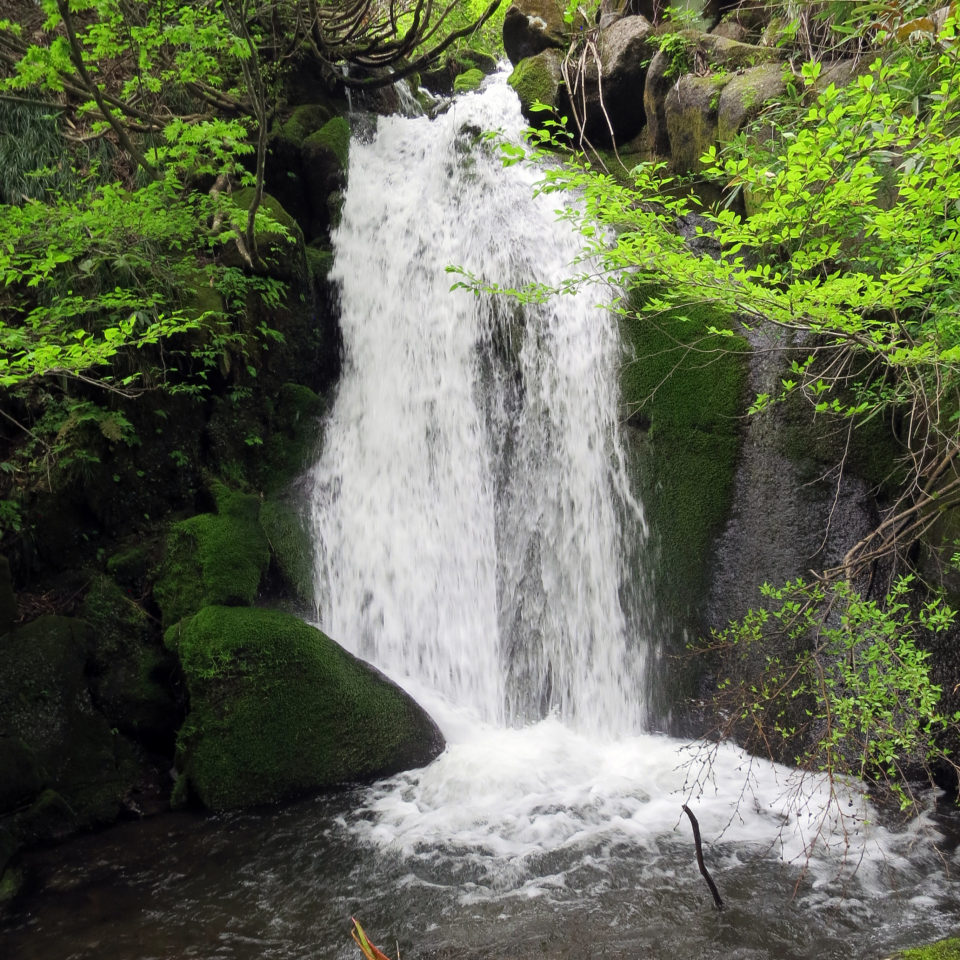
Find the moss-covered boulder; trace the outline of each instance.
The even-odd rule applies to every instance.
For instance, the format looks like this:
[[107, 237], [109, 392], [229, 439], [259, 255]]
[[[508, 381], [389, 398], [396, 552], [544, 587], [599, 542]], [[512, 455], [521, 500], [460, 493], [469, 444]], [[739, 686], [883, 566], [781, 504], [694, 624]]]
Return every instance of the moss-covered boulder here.
[[311, 232], [313, 218], [311, 212], [301, 148], [305, 139], [322, 128], [326, 123], [346, 109], [346, 104], [332, 99], [298, 105], [285, 119], [276, 121], [271, 130], [267, 145], [266, 168], [266, 185], [268, 190], [296, 219], [308, 241], [314, 239]]
[[443, 748], [443, 738], [432, 720], [403, 691], [317, 630], [292, 615], [272, 610], [213, 606], [168, 630], [165, 640], [180, 658], [187, 681], [191, 708], [179, 737], [177, 765], [180, 774], [176, 794], [181, 800], [193, 795], [211, 810], [223, 810], [284, 800], [343, 782], [369, 780], [430, 762]]
[[289, 117], [279, 125], [278, 133], [299, 149], [307, 137], [319, 130], [337, 114], [335, 106], [328, 102], [302, 104], [293, 109]]
[[559, 112], [561, 104], [561, 89], [563, 82], [561, 67], [562, 56], [558, 50], [546, 49], [538, 54], [518, 62], [507, 81], [517, 94], [524, 117], [534, 126], [541, 125], [545, 119], [551, 119], [545, 112], [534, 111], [530, 108], [536, 103], [542, 103]]
[[168, 626], [208, 605], [248, 605], [253, 602], [270, 559], [269, 545], [259, 523], [260, 500], [257, 496], [233, 491], [218, 484], [215, 489], [217, 512], [201, 514], [174, 524], [167, 538], [166, 553], [153, 593], [162, 614], [164, 626]]
[[758, 116], [766, 105], [780, 100], [787, 90], [783, 66], [778, 63], [769, 63], [750, 68], [734, 74], [724, 86], [719, 98], [717, 117], [717, 137], [721, 145], [729, 144], [747, 124]]
[[313, 238], [322, 237], [329, 233], [331, 222], [329, 199], [331, 195], [342, 190], [345, 184], [349, 159], [350, 128], [346, 119], [338, 116], [331, 119], [318, 130], [306, 137], [301, 146], [301, 154], [312, 220], [310, 231]]
[[264, 502], [261, 507], [259, 520], [271, 549], [271, 568], [287, 595], [305, 606], [312, 603], [314, 595], [314, 556], [313, 543], [306, 516], [290, 500], [275, 498]]
[[505, 13], [503, 27], [503, 45], [509, 60], [516, 66], [523, 60], [550, 48], [565, 52], [569, 42], [570, 30], [564, 19], [564, 4], [558, 0], [515, 0]]
[[94, 703], [110, 724], [132, 739], [154, 750], [170, 754], [182, 715], [174, 695], [177, 672], [175, 660], [160, 644], [151, 619], [140, 604], [109, 577], [99, 575], [93, 581], [80, 608], [80, 616], [92, 627], [94, 638], [88, 670], [91, 692]]
[[[731, 320], [704, 304], [647, 315], [637, 311], [624, 315], [621, 325], [625, 351], [621, 380], [628, 454], [648, 519], [651, 537], [639, 562], [656, 570], [652, 586], [658, 611], [659, 653], [664, 659], [657, 669], [658, 684], [651, 692], [653, 711], [664, 717], [696, 689], [697, 680], [681, 663], [684, 641], [704, 629], [715, 542], [730, 512], [740, 444], [742, 403], [747, 379], [747, 363], [736, 351], [749, 349], [742, 339], [708, 334], [709, 327], [729, 327]], [[632, 303], [639, 308], [656, 289], [635, 292]]]
[[[689, 157], [700, 142], [705, 142], [715, 126], [720, 92], [737, 72], [775, 61], [781, 56], [778, 50], [739, 42], [713, 34], [706, 34], [694, 29], [672, 30], [667, 23], [658, 28], [660, 50], [655, 54], [647, 72], [643, 95], [649, 150], [660, 156], [670, 156], [673, 145], [667, 123], [667, 108], [670, 103], [678, 139]], [[685, 170], [683, 162], [673, 158], [674, 170]], [[685, 132], [679, 132], [678, 122], [682, 115]], [[696, 105], [703, 117], [697, 117], [692, 110]], [[681, 90], [681, 81], [687, 90]]]
[[[299, 225], [278, 200], [268, 193], [263, 193], [258, 211], [258, 218], [270, 219], [276, 226], [258, 225], [254, 235], [258, 254], [270, 275], [285, 281], [302, 280], [306, 275], [303, 234]], [[246, 260], [237, 241], [230, 241], [224, 248], [221, 258], [228, 266], [246, 266]], [[231, 195], [239, 211], [249, 211], [254, 199], [255, 192], [253, 187], [245, 187]]]
[[731, 76], [728, 72], [703, 76], [685, 75], [680, 78], [667, 95], [664, 105], [664, 118], [669, 142], [671, 166], [680, 173], [697, 172], [702, 168], [700, 157], [712, 146], [716, 144], [718, 136], [718, 114], [721, 95]]
[[647, 69], [657, 49], [649, 39], [654, 28], [644, 16], [627, 16], [615, 21], [601, 31], [598, 40], [599, 66], [595, 58], [587, 57], [584, 71], [574, 84], [577, 115], [584, 115], [584, 131], [590, 142], [597, 145], [622, 144], [638, 135], [644, 123], [643, 90]]
[[471, 92], [479, 88], [484, 78], [483, 72], [478, 68], [475, 67], [458, 74], [454, 81], [453, 88], [455, 93], [464, 93]]
[[87, 672], [94, 639], [90, 627], [79, 619], [49, 615], [37, 619], [7, 634], [0, 643], [0, 815], [13, 816], [13, 833], [25, 842], [49, 839], [114, 819], [140, 773], [132, 747], [95, 709], [88, 689]]

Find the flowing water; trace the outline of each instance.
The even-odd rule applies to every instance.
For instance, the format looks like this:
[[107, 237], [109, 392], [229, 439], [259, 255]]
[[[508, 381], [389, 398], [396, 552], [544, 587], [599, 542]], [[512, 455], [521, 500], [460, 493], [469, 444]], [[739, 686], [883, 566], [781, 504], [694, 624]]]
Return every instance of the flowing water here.
[[[318, 620], [326, 631], [402, 683], [437, 719], [449, 744], [432, 765], [375, 784], [276, 810], [207, 819], [183, 814], [125, 825], [39, 856], [47, 893], [27, 903], [3, 931], [10, 958], [344, 958], [357, 955], [346, 933], [353, 914], [388, 951], [409, 958], [879, 958], [896, 947], [945, 934], [960, 921], [949, 815], [929, 813], [905, 826], [881, 825], [852, 783], [832, 807], [820, 786], [720, 746], [707, 776], [679, 742], [650, 731], [645, 650], [656, 641], [657, 618], [645, 589], [643, 508], [631, 497], [617, 425], [617, 338], [603, 288], [528, 306], [451, 287], [448, 263], [505, 286], [561, 281], [580, 248], [548, 196], [534, 197], [535, 174], [520, 165], [504, 170], [480, 130], [498, 127], [516, 137], [523, 122], [502, 76], [435, 119], [382, 118], [372, 139], [352, 144], [349, 188], [336, 241], [335, 277], [341, 286], [345, 368], [314, 478]], [[697, 871], [684, 802], [700, 817], [708, 861], [728, 908], [718, 914]]]

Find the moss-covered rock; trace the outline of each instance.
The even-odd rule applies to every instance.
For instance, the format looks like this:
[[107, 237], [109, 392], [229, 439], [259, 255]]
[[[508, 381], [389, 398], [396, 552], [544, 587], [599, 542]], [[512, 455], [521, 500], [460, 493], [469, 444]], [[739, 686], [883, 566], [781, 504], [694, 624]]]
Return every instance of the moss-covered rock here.
[[325, 284], [333, 265], [334, 259], [333, 251], [329, 244], [322, 242], [309, 244], [306, 248], [307, 263], [311, 279], [315, 284]]
[[[270, 275], [282, 280], [291, 281], [304, 278], [306, 274], [303, 234], [295, 218], [288, 213], [277, 199], [268, 193], [263, 193], [257, 215], [264, 214], [281, 227], [282, 231], [273, 227], [258, 226], [254, 234], [258, 254], [266, 265]], [[244, 266], [246, 262], [234, 240], [225, 246], [221, 259], [229, 266]], [[249, 211], [255, 195], [254, 187], [245, 187], [235, 192], [232, 197], [240, 211]]]
[[141, 606], [108, 577], [100, 576], [94, 579], [81, 606], [80, 615], [93, 629], [95, 638], [88, 670], [93, 701], [112, 727], [150, 748], [166, 753], [171, 751], [182, 716], [174, 695], [176, 663], [169, 653], [156, 641], [153, 622]]
[[217, 513], [200, 514], [173, 525], [167, 538], [166, 553], [154, 590], [154, 597], [161, 611], [164, 627], [174, 623], [208, 605], [247, 605], [253, 602], [270, 559], [269, 546], [259, 523], [260, 500], [255, 495], [239, 493], [218, 484], [215, 488]]
[[665, 100], [664, 116], [670, 148], [671, 167], [680, 173], [697, 172], [702, 168], [701, 157], [710, 147], [716, 144], [718, 136], [718, 113], [721, 94], [732, 76], [726, 73], [704, 76], [684, 75], [673, 85]]
[[960, 960], [960, 938], [948, 938], [927, 945], [900, 951], [895, 955], [897, 960]]
[[536, 55], [546, 49], [566, 50], [569, 41], [570, 29], [564, 20], [564, 4], [558, 0], [515, 0], [506, 11], [503, 26], [503, 41], [504, 49], [512, 64], [517, 65], [523, 60]]
[[309, 604], [314, 598], [314, 555], [312, 538], [303, 512], [286, 500], [272, 499], [263, 503], [260, 512], [260, 523], [270, 546], [273, 565], [288, 595], [303, 604]]
[[334, 108], [329, 102], [302, 104], [294, 109], [291, 114], [279, 127], [279, 133], [299, 149], [307, 137], [322, 128], [336, 113]]
[[[623, 317], [622, 332], [627, 353], [621, 372], [621, 390], [627, 413], [628, 437], [651, 530], [651, 545], [659, 583], [667, 587], [657, 591], [660, 610], [687, 625], [700, 626], [694, 620], [703, 615], [710, 579], [712, 547], [728, 516], [740, 442], [740, 415], [747, 374], [745, 359], [735, 351], [748, 348], [740, 339], [707, 334], [708, 327], [729, 328], [731, 321], [705, 305], [659, 313], [654, 319], [634, 312]], [[643, 293], [635, 295], [635, 302], [642, 301]]]
[[545, 119], [551, 119], [547, 113], [531, 110], [532, 106], [539, 102], [551, 107], [556, 111], [560, 109], [563, 79], [561, 70], [562, 56], [556, 49], [546, 49], [540, 53], [518, 62], [507, 81], [517, 94], [524, 117], [534, 126], [542, 124]]
[[783, 66], [778, 63], [770, 63], [747, 69], [732, 76], [720, 94], [717, 121], [717, 137], [721, 145], [729, 144], [748, 123], [759, 115], [765, 105], [779, 100], [787, 90]]
[[338, 116], [331, 119], [318, 130], [308, 136], [303, 142], [303, 148], [306, 156], [311, 156], [320, 151], [325, 151], [331, 153], [337, 161], [342, 171], [346, 171], [349, 162], [350, 128], [347, 120], [343, 117]]
[[484, 78], [483, 72], [477, 68], [472, 68], [457, 75], [454, 81], [453, 89], [455, 93], [464, 93], [473, 91], [479, 88]]
[[[0, 763], [4, 780], [4, 801], [19, 809], [30, 803], [29, 811], [17, 815], [16, 832], [27, 841], [47, 839], [114, 819], [140, 772], [131, 745], [95, 710], [87, 686], [87, 669], [94, 640], [89, 625], [78, 619], [45, 615], [6, 635], [0, 644], [0, 729], [3, 733]], [[55, 804], [47, 794], [58, 797]]]
[[179, 656], [188, 684], [191, 708], [180, 735], [178, 750], [178, 796], [195, 795], [208, 809], [221, 810], [278, 801], [343, 782], [371, 779], [430, 762], [443, 748], [442, 736], [431, 720], [404, 692], [318, 631], [292, 615], [264, 609], [209, 607], [167, 631], [166, 642]]
[[[658, 27], [660, 50], [655, 54], [647, 72], [643, 95], [649, 150], [659, 156], [670, 156], [673, 144], [667, 122], [668, 102], [672, 105], [677, 138], [690, 154], [694, 143], [705, 142], [715, 126], [720, 92], [737, 72], [777, 60], [781, 54], [776, 50], [739, 42], [693, 29], [674, 30], [668, 22]], [[679, 132], [678, 117], [684, 115], [684, 127], [688, 132], [687, 136]], [[673, 158], [674, 170], [693, 169]], [[696, 104], [705, 115], [702, 119], [694, 114], [691, 108]], [[685, 96], [679, 95], [680, 82], [686, 85]]]
[[312, 218], [311, 236], [320, 239], [328, 234], [332, 223], [329, 207], [329, 197], [342, 189], [346, 181], [349, 158], [350, 126], [344, 117], [335, 117], [304, 139], [301, 149], [302, 160]]

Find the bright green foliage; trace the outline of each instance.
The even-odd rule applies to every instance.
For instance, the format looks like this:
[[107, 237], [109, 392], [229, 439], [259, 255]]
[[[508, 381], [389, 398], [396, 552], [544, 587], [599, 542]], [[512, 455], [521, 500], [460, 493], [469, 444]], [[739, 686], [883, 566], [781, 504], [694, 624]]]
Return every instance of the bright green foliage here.
[[730, 709], [733, 720], [754, 746], [770, 748], [779, 743], [800, 749], [793, 759], [799, 767], [836, 776], [850, 774], [884, 783], [906, 808], [913, 803], [906, 784], [910, 768], [944, 757], [936, 736], [957, 717], [947, 719], [937, 710], [941, 689], [931, 681], [924, 640], [949, 628], [957, 615], [939, 599], [920, 601], [913, 595], [913, 577], [897, 580], [882, 602], [865, 599], [843, 580], [829, 585], [797, 579], [778, 588], [765, 583], [760, 589], [767, 603], [713, 636], [712, 648], [729, 650], [741, 662], [754, 658], [764, 663], [758, 677], [748, 669], [746, 679], [729, 678], [721, 682], [721, 697]]
[[[887, 550], [905, 549], [927, 526], [935, 513], [960, 501], [960, 477], [951, 466], [960, 448], [960, 202], [960, 63], [950, 19], [936, 45], [904, 49], [887, 60], [879, 59], [845, 90], [830, 85], [812, 98], [821, 65], [812, 62], [802, 69], [812, 105], [795, 102], [795, 115], [781, 117], [782, 137], [753, 140], [749, 131], [721, 155], [712, 147], [702, 159], [706, 173], [748, 197], [752, 216], [744, 217], [729, 206], [707, 210], [658, 164], [640, 164], [627, 184], [598, 172], [582, 156], [547, 170], [540, 190], [579, 195], [563, 215], [580, 226], [590, 259], [623, 291], [656, 284], [661, 295], [647, 299], [643, 312], [651, 319], [695, 301], [746, 326], [780, 333], [779, 343], [795, 356], [777, 391], [756, 397], [755, 412], [795, 391], [805, 398], [812, 413], [855, 425], [897, 408], [912, 424], [904, 436], [911, 458], [911, 479], [888, 521], [857, 552], [865, 558]], [[696, 255], [676, 225], [693, 214], [701, 216], [699, 231], [714, 237], [718, 256]], [[539, 299], [554, 292], [535, 285], [522, 295]], [[506, 163], [517, 162], [521, 149], [505, 143]], [[563, 289], [594, 280], [594, 268]], [[731, 336], [733, 331], [717, 324], [715, 336]]]
[[[176, 311], [173, 294], [199, 266], [190, 245], [199, 246], [199, 228], [210, 205], [201, 198], [183, 196], [173, 181], [163, 179], [131, 192], [116, 183], [95, 187], [80, 199], [0, 206], [0, 341], [0, 386], [9, 388], [48, 374], [78, 375], [110, 363], [121, 349], [142, 347], [198, 325], [198, 319]], [[117, 379], [120, 387], [133, 383], [140, 372], [134, 369]]]

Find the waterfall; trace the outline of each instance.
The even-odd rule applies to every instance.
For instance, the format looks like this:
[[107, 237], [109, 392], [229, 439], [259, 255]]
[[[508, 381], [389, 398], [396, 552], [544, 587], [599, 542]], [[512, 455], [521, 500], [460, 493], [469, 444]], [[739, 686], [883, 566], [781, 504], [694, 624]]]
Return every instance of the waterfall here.
[[370, 142], [354, 141], [342, 221], [335, 234], [333, 279], [339, 284], [345, 357], [342, 380], [325, 433], [313, 498], [319, 621], [331, 636], [393, 676], [414, 678], [491, 724], [521, 725], [553, 714], [579, 730], [634, 733], [642, 726], [644, 641], [638, 625], [642, 602], [640, 573], [626, 568], [624, 542], [635, 544], [645, 531], [641, 508], [629, 492], [617, 421], [617, 336], [602, 287], [531, 306], [451, 288], [450, 263], [509, 288], [536, 280], [554, 284], [569, 276], [581, 245], [568, 224], [557, 222], [556, 198], [535, 195], [536, 173], [521, 165], [503, 168], [496, 147], [479, 133], [496, 128], [516, 140], [525, 126], [515, 96], [500, 78], [435, 119], [382, 118]]
[[381, 118], [372, 139], [352, 142], [349, 185], [334, 243], [345, 357], [340, 388], [325, 426], [322, 457], [312, 473], [318, 620], [330, 635], [401, 683], [427, 708], [447, 737], [447, 749], [434, 763], [365, 788], [341, 826], [386, 869], [399, 871], [395, 889], [446, 891], [461, 905], [486, 903], [499, 912], [506, 897], [600, 896], [629, 874], [642, 887], [654, 865], [690, 855], [677, 845], [681, 802], [694, 802], [704, 836], [721, 838], [749, 874], [755, 859], [806, 863], [818, 883], [837, 877], [847, 856], [872, 885], [914, 840], [861, 824], [874, 818], [856, 784], [835, 786], [743, 755], [731, 744], [707, 744], [708, 768], [676, 740], [644, 731], [644, 654], [651, 631], [642, 565], [645, 528], [642, 510], [630, 493], [617, 422], [618, 336], [606, 291], [598, 286], [534, 306], [451, 288], [450, 263], [503, 287], [562, 282], [581, 250], [578, 238], [556, 214], [557, 197], [535, 194], [538, 173], [521, 164], [504, 169], [483, 129], [518, 138], [523, 123], [514, 95], [499, 77], [437, 118]]

